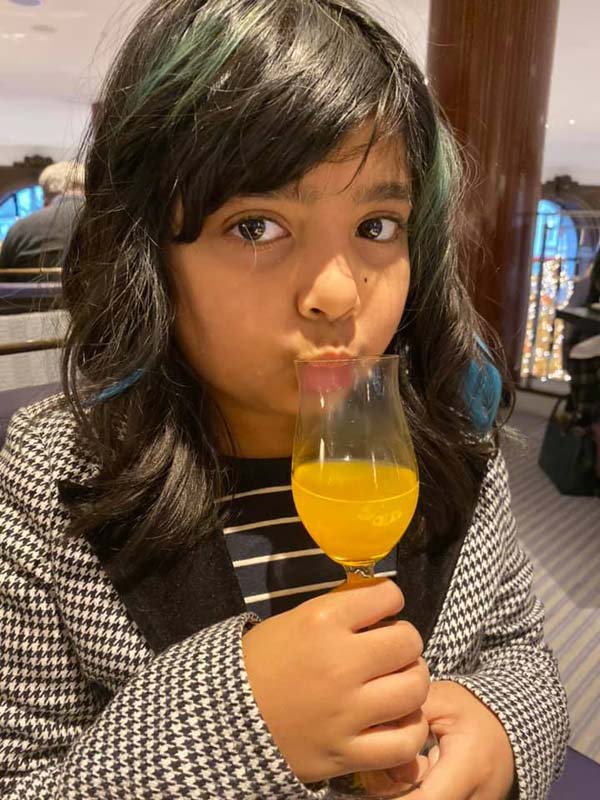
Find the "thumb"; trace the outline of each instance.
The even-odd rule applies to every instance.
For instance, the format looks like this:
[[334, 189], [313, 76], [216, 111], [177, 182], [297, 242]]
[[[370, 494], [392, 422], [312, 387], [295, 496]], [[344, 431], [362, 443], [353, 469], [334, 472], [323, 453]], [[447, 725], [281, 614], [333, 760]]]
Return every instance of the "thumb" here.
[[439, 759], [425, 776], [420, 787], [410, 794], [410, 800], [468, 800], [476, 788], [473, 781], [472, 771], [470, 767], [470, 760], [466, 758], [464, 749], [454, 747], [448, 736], [440, 740]]

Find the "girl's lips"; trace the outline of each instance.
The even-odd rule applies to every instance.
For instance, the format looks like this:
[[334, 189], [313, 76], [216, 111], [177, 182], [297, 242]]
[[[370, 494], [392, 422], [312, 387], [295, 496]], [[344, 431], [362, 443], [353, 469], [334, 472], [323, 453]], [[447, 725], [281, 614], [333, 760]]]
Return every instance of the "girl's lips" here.
[[348, 351], [331, 349], [318, 352], [296, 359], [303, 362], [306, 361], [314, 362], [317, 361], [327, 361], [350, 360], [357, 358], [358, 357]]
[[346, 389], [352, 386], [354, 378], [354, 371], [351, 363], [347, 363], [350, 356], [337, 356], [333, 358], [329, 355], [313, 359], [309, 363], [305, 363], [301, 369], [299, 375], [303, 389], [312, 393], [325, 394]]

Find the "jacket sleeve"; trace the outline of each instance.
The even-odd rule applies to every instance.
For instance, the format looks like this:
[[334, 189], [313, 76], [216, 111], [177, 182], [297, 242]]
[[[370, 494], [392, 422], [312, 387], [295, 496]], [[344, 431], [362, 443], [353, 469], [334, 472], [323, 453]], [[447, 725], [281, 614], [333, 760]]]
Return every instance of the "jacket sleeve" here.
[[14, 234], [14, 230], [12, 233], [10, 228], [0, 248], [0, 269], [7, 269], [13, 267], [14, 253], [14, 248], [13, 244]]
[[[543, 638], [544, 612], [542, 604], [532, 593], [533, 567], [518, 543], [515, 520], [512, 513], [506, 466], [500, 454], [492, 463], [484, 484], [480, 506], [489, 535], [497, 536], [502, 545], [501, 570], [493, 601], [485, 623], [477, 667], [472, 671], [435, 675], [436, 679], [452, 680], [468, 689], [495, 713], [505, 728], [514, 752], [517, 784], [512, 795], [522, 800], [545, 800], [551, 783], [562, 773], [569, 733], [569, 722], [565, 692], [562, 686], [556, 660]], [[492, 581], [490, 568], [487, 575], [483, 569], [477, 577], [478, 581]]]
[[[51, 561], [53, 487], [44, 446], [24, 413], [20, 413], [12, 420], [0, 463], [0, 795], [7, 800], [81, 800], [117, 797], [121, 800], [164, 797], [199, 798], [203, 800], [249, 800], [253, 798], [319, 798], [299, 782], [276, 747], [254, 701], [244, 667], [241, 646], [241, 635], [254, 618], [243, 614], [203, 630], [152, 659], [108, 701], [85, 678], [54, 598]], [[96, 628], [103, 620], [90, 620], [90, 637]]]

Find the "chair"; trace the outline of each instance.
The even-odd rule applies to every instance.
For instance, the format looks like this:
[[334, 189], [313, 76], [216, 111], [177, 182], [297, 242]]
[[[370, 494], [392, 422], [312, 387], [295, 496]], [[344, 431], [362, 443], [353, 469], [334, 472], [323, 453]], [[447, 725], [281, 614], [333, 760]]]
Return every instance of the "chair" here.
[[0, 415], [3, 432], [12, 414], [17, 408], [34, 402], [60, 390], [60, 378], [59, 357], [68, 325], [68, 314], [63, 311], [51, 311], [42, 313], [31, 313], [9, 316], [0, 316], [0, 385], [5, 390], [0, 393]]
[[59, 338], [47, 338], [49, 339], [29, 340], [22, 342], [10, 342], [4, 343], [0, 342], [0, 356], [5, 355], [11, 355], [21, 353], [31, 352], [55, 349], [60, 349], [63, 345], [63, 340]]
[[547, 800], [597, 800], [600, 796], [600, 765], [569, 747], [568, 749], [565, 770], [560, 779], [552, 786]]
[[12, 279], [16, 279], [19, 283], [34, 279], [37, 277], [44, 278], [48, 281], [60, 281], [62, 271], [62, 267], [35, 267], [31, 268], [4, 268], [0, 269], [0, 281], [5, 282], [12, 282]]
[[62, 307], [62, 287], [60, 283], [47, 281], [42, 282], [31, 281], [29, 282], [0, 282], [0, 315], [49, 310]]

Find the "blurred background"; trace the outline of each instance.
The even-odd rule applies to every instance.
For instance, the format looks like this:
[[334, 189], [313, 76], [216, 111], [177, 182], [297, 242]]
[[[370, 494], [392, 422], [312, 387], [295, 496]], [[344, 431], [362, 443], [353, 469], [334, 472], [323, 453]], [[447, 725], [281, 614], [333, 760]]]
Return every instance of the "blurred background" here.
[[[519, 396], [512, 422], [526, 444], [507, 444], [515, 511], [524, 545], [535, 564], [535, 588], [547, 607], [546, 636], [557, 654], [569, 697], [573, 728], [568, 770], [551, 797], [582, 800], [600, 797], [600, 518], [600, 98], [597, 65], [600, 1], [588, 0], [362, 0], [386, 26], [403, 41], [423, 69], [462, 146], [475, 175], [468, 199], [470, 289], [479, 312], [499, 334]], [[72, 213], [83, 200], [78, 181], [65, 181], [60, 169], [49, 182], [41, 179], [46, 168], [75, 160], [81, 138], [92, 116], [107, 66], [147, 0], [0, 0], [0, 420], [6, 421], [16, 408], [57, 388], [60, 345], [68, 321], [61, 307], [60, 242], [44, 250], [39, 231], [50, 209], [62, 208], [61, 235], [67, 235]], [[21, 223], [46, 208], [46, 216], [36, 217], [37, 245]]]

